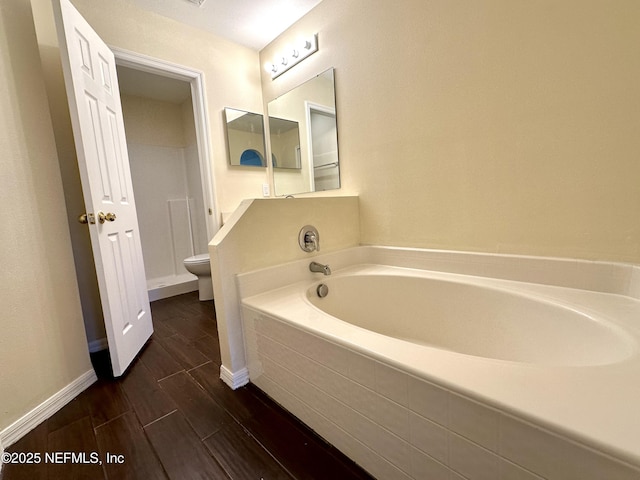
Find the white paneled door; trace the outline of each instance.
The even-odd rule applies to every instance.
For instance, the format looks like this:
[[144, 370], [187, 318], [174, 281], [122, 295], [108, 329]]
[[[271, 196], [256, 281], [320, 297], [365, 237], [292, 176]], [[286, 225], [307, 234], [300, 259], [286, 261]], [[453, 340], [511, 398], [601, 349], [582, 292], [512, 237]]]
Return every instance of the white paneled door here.
[[72, 5], [69, 0], [53, 0], [62, 61], [85, 203], [86, 213], [82, 220], [87, 223], [90, 233], [113, 371], [115, 376], [121, 376], [153, 332], [136, 210], [134, 200], [114, 54]]

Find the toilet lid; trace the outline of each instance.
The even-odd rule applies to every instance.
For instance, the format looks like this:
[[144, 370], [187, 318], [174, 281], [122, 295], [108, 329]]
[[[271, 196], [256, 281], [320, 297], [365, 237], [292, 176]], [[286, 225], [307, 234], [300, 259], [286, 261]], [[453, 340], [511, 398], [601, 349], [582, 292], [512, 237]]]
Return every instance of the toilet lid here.
[[204, 253], [206, 254], [200, 254], [190, 257], [187, 258], [183, 261], [186, 263], [208, 263], [210, 260], [209, 253]]

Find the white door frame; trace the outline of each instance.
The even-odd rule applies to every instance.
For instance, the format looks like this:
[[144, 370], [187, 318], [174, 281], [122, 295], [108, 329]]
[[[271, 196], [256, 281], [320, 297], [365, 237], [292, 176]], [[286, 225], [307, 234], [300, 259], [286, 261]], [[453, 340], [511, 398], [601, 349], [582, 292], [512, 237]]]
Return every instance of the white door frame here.
[[307, 135], [308, 161], [310, 174], [309, 183], [311, 192], [315, 192], [315, 174], [313, 148], [313, 136], [311, 126], [311, 120], [312, 112], [320, 112], [331, 116], [336, 117], [336, 109], [310, 101], [304, 101], [305, 109], [305, 116]]
[[219, 229], [219, 218], [211, 167], [210, 131], [206, 103], [203, 72], [183, 66], [138, 53], [129, 51], [113, 46], [109, 46], [115, 56], [117, 65], [126, 67], [145, 72], [189, 82], [191, 86], [191, 92], [201, 176], [202, 189], [204, 198], [204, 210], [207, 232], [207, 242], [211, 239]]

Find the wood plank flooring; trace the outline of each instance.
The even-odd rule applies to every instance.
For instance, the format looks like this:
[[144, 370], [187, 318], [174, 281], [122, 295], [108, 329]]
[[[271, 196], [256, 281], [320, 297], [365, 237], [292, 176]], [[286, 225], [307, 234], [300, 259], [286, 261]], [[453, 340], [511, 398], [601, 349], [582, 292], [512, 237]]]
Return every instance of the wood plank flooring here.
[[[5, 464], [0, 475], [1, 480], [42, 479], [231, 479], [235, 480], [254, 479], [371, 479], [366, 473], [251, 385], [232, 392], [219, 378], [220, 358], [213, 302], [199, 302], [196, 292], [152, 302], [155, 334], [124, 377], [112, 379], [103, 355], [92, 356], [100, 379], [56, 414], [13, 445], [6, 451], [39, 453], [41, 460], [40, 464]], [[55, 452], [85, 453], [87, 464], [59, 458], [45, 460], [45, 454]], [[91, 463], [93, 452], [101, 463]]]

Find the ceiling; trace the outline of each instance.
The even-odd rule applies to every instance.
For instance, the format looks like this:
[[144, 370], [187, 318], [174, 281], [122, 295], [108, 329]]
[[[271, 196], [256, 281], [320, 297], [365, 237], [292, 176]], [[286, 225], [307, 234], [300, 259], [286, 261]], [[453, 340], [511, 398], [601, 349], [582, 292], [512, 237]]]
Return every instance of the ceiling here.
[[[322, 0], [205, 0], [201, 6], [194, 4], [200, 0], [126, 0], [138, 7], [173, 19], [191, 26], [205, 30], [255, 50], [259, 51], [310, 10]], [[121, 93], [172, 103], [181, 104], [190, 98], [191, 88], [188, 82], [160, 76], [124, 67], [118, 65], [118, 75]]]
[[199, 0], [127, 0], [131, 3], [145, 10], [151, 11], [197, 28], [205, 30], [257, 51], [261, 50], [285, 30], [318, 4], [322, 0], [204, 0], [201, 6], [196, 5]]

